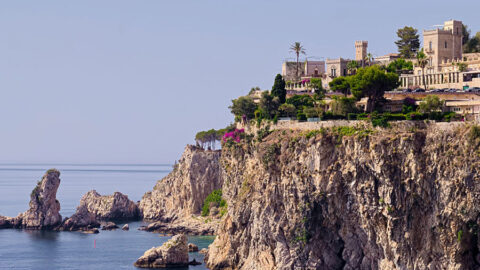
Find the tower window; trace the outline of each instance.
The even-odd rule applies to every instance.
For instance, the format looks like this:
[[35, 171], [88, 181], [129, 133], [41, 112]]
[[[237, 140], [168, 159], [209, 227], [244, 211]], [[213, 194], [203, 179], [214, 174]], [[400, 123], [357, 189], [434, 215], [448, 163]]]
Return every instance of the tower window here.
[[430, 41], [429, 44], [429, 49], [431, 52], [432, 48], [432, 41]]
[[448, 45], [446, 40], [445, 43], [445, 48], [448, 48]]

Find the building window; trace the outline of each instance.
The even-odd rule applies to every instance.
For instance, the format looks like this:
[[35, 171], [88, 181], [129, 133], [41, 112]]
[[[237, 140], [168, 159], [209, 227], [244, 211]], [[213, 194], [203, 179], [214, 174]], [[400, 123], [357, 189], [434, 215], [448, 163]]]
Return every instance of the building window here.
[[336, 70], [337, 69], [333, 68], [332, 67], [331, 72], [332, 77], [336, 77]]
[[432, 51], [432, 41], [430, 41], [429, 44], [429, 50]]
[[446, 40], [445, 43], [445, 48], [448, 48], [448, 45]]
[[343, 72], [343, 76], [346, 76], [347, 74], [347, 69], [344, 69]]

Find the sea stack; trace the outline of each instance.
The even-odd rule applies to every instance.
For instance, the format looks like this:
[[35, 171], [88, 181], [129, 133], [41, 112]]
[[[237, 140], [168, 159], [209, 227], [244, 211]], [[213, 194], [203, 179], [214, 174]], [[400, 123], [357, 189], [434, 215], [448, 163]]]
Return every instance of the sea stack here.
[[49, 169], [44, 175], [41, 181], [38, 182], [36, 187], [32, 191], [29, 206], [30, 206], [29, 210], [19, 215], [16, 219], [21, 219], [21, 227], [28, 229], [50, 229], [60, 224], [62, 220], [62, 216], [59, 214], [60, 208], [60, 203], [56, 198], [56, 194], [61, 181], [60, 180], [60, 172], [55, 169]]

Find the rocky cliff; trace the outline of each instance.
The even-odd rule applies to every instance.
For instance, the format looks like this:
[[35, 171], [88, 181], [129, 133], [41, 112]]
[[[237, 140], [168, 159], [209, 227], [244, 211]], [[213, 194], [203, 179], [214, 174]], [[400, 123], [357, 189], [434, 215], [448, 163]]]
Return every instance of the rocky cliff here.
[[380, 130], [362, 127], [339, 127], [314, 131], [275, 131], [267, 136], [263, 133], [253, 139], [247, 136], [242, 142], [224, 145], [221, 160], [224, 182], [223, 195], [228, 204], [228, 212], [217, 232], [218, 236], [209, 249], [206, 263], [212, 269], [478, 269], [480, 265], [479, 247], [480, 199], [480, 159], [479, 155], [480, 129], [466, 124], [426, 124], [420, 123]]
[[139, 205], [143, 218], [149, 220], [156, 220], [166, 222], [170, 222], [190, 217], [193, 214], [200, 214], [205, 199], [214, 189], [221, 189], [223, 182], [223, 178], [221, 177], [219, 160], [221, 153], [217, 151], [204, 150], [190, 145], [185, 148], [183, 155], [170, 174], [156, 184], [152, 191], [146, 193], [141, 200]]
[[29, 229], [47, 229], [52, 228], [60, 224], [63, 219], [59, 213], [60, 209], [60, 202], [56, 199], [56, 195], [60, 182], [60, 171], [53, 169], [51, 169], [46, 172], [41, 181], [38, 182], [36, 187], [32, 190], [30, 198], [29, 209], [25, 212], [16, 217], [18, 225], [21, 219], [21, 227]]

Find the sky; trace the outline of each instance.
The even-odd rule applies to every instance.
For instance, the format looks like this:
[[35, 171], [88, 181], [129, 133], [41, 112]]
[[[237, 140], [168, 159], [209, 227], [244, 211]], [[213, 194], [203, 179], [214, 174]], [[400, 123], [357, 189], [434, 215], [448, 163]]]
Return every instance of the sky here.
[[416, 27], [420, 32], [451, 19], [461, 20], [474, 32], [480, 31], [478, 16], [480, 1], [430, 1], [348, 0], [324, 1], [244, 0], [240, 1], [214, 0], [171, 1], [157, 0], [126, 1], [122, 0], [42, 1], [1, 1], [0, 6], [0, 163], [172, 163], [180, 157], [186, 144], [193, 144], [196, 131], [225, 127], [234, 120], [228, 108], [234, 98], [247, 94], [251, 87], [271, 88], [275, 74], [281, 73], [281, 64], [285, 59], [294, 57], [288, 46], [297, 41], [302, 43], [309, 58], [354, 58], [354, 40], [368, 40], [370, 51], [375, 57], [396, 51], [396, 30], [406, 25]]

